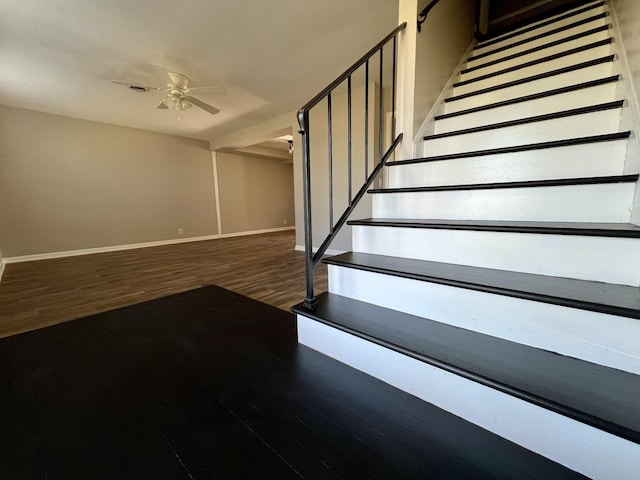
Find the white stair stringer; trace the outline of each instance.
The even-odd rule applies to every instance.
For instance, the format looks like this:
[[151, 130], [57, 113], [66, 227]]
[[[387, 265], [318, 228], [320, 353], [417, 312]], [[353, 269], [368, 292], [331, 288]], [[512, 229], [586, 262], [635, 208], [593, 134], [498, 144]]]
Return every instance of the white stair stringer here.
[[[501, 188], [477, 190], [415, 192], [377, 194], [373, 196], [373, 218], [408, 218], [471, 220], [553, 221], [629, 223], [631, 218], [631, 210], [635, 193], [635, 183], [605, 184], [516, 188]], [[496, 219], [496, 212], [500, 213]]]
[[[522, 68], [512, 71], [499, 74], [494, 76], [458, 86], [454, 86], [453, 93], [454, 96], [461, 95], [510, 82], [526, 77], [538, 75], [571, 65], [574, 65], [589, 61], [595, 58], [603, 57], [611, 54], [612, 48], [610, 44], [605, 45], [593, 48], [587, 50]], [[492, 67], [494, 71], [501, 71], [502, 67], [499, 65]]]
[[513, 182], [533, 180], [548, 180], [566, 178], [623, 175], [625, 167], [625, 157], [628, 146], [628, 140], [620, 140], [498, 154], [391, 166], [387, 171], [388, 187], [393, 188], [432, 186], [451, 184], [474, 184], [496, 182]]
[[592, 478], [635, 479], [640, 468], [640, 445], [616, 436], [442, 369], [298, 314], [298, 337], [300, 343], [355, 368], [484, 428], [526, 448]]
[[560, 74], [555, 75], [500, 89], [463, 98], [453, 101], [449, 101], [445, 103], [445, 113], [450, 113], [490, 104], [527, 95], [545, 92], [551, 90], [607, 77], [613, 74], [614, 70], [613, 62], [608, 61], [603, 63], [598, 64]]
[[579, 108], [589, 105], [611, 102], [616, 100], [617, 83], [612, 82], [561, 94], [549, 96], [475, 112], [468, 113], [448, 118], [435, 120], [435, 133], [441, 133], [490, 124], [499, 121], [510, 121], [532, 116], [554, 113], [554, 112]]
[[429, 138], [425, 141], [424, 156], [433, 156], [487, 149], [506, 147], [530, 143], [554, 141], [578, 137], [614, 133], [619, 131], [621, 116], [621, 107], [604, 110], [528, 123], [496, 129], [469, 133], [464, 133], [435, 138]]
[[[584, 8], [585, 5], [539, 21], [522, 27], [496, 37], [492, 41], [497, 42], [489, 45], [479, 44], [476, 48], [474, 53], [479, 54], [501, 48], [507, 45], [531, 38], [559, 28], [566, 27], [577, 22], [586, 20], [593, 17], [608, 11], [605, 6], [600, 6], [552, 23], [542, 26], [541, 25], [555, 18], [561, 17], [567, 14]], [[579, 31], [587, 30], [592, 27], [589, 22], [577, 30]], [[531, 30], [526, 32], [523, 30]], [[509, 36], [510, 38], [503, 38]], [[515, 34], [515, 36], [510, 35]]]
[[[633, 373], [640, 374], [640, 343], [635, 340], [640, 337], [640, 322], [636, 319], [567, 307], [553, 304], [408, 278], [334, 265], [328, 265], [329, 292], [382, 307], [422, 317], [485, 334]], [[394, 292], [385, 296], [380, 292]]]
[[355, 252], [473, 266], [494, 269], [635, 286], [640, 286], [640, 241], [635, 238], [621, 238], [573, 235], [563, 235], [465, 230], [370, 226], [353, 225], [353, 248]]

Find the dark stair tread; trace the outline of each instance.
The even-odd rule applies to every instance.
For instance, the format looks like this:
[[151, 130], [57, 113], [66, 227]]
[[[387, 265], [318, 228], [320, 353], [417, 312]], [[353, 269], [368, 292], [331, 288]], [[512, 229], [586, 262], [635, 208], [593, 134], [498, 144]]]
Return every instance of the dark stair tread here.
[[493, 36], [496, 38], [489, 38], [477, 44], [473, 49], [476, 50], [484, 48], [535, 30], [572, 17], [586, 12], [590, 10], [602, 7], [605, 3], [600, 1], [572, 11], [556, 16], [545, 21], [541, 21], [540, 19], [535, 19], [531, 21], [532, 25], [528, 26], [524, 25], [515, 26], [511, 32], [500, 32]]
[[539, 40], [565, 31], [569, 29], [581, 26], [608, 17], [608, 12], [604, 12], [575, 22], [568, 25], [544, 32], [534, 36], [510, 43], [501, 47], [471, 56], [466, 60], [469, 62], [476, 61], [479, 59], [505, 51], [518, 46], [524, 45], [533, 41]]
[[323, 263], [446, 285], [501, 295], [602, 313], [640, 319], [640, 290], [636, 287], [518, 272], [470, 266], [361, 253], [348, 253], [323, 259]]
[[430, 162], [452, 160], [465, 158], [486, 156], [500, 154], [516, 153], [526, 151], [565, 147], [570, 146], [611, 141], [624, 140], [628, 139], [631, 135], [631, 131], [626, 131], [610, 134], [582, 137], [561, 140], [555, 141], [543, 142], [490, 149], [464, 152], [428, 157], [394, 161], [385, 165], [388, 167], [399, 166], [403, 165]]
[[514, 221], [502, 220], [465, 220], [429, 219], [374, 218], [347, 221], [348, 225], [381, 226], [392, 227], [415, 228], [507, 232], [539, 234], [568, 235], [593, 236], [627, 238], [640, 238], [640, 227], [632, 224], [624, 223], [569, 222]]
[[524, 84], [578, 70], [614, 61], [616, 56], [613, 54], [602, 57], [577, 64], [561, 68], [540, 74], [527, 77], [478, 90], [450, 97], [444, 99], [445, 103], [457, 101], [474, 96]]
[[550, 113], [501, 122], [445, 132], [437, 134], [429, 135], [423, 137], [424, 140], [430, 140], [491, 130], [516, 126], [579, 115], [620, 108], [624, 106], [624, 100], [618, 100], [609, 102]]
[[511, 60], [525, 56], [545, 49], [550, 48], [601, 32], [606, 31], [610, 29], [610, 25], [604, 25], [558, 40], [510, 55], [505, 56], [495, 60], [461, 70], [460, 74], [465, 74], [502, 63]]
[[625, 175], [594, 177], [590, 177], [528, 181], [506, 182], [471, 184], [445, 185], [422, 187], [411, 187], [389, 188], [371, 189], [367, 192], [373, 194], [406, 193], [441, 191], [476, 190], [515, 188], [547, 187], [562, 186], [585, 185], [636, 182], [639, 176], [635, 174], [633, 175]]
[[319, 294], [317, 308], [308, 311], [302, 304], [293, 307], [293, 311], [476, 382], [482, 384], [634, 442], [640, 444], [640, 381], [637, 375], [482, 334], [333, 294]]
[[618, 74], [600, 79], [581, 83], [524, 96], [463, 110], [446, 114], [438, 115], [434, 117], [436, 121], [474, 113], [492, 109], [544, 98], [571, 92], [598, 86], [619, 81], [620, 77]]
[[592, 49], [611, 44], [613, 40], [610, 36], [609, 38], [578, 47], [537, 59], [482, 75], [470, 79], [457, 82], [453, 84], [453, 88], [471, 84], [523, 69], [563, 58], [568, 56], [587, 51]]

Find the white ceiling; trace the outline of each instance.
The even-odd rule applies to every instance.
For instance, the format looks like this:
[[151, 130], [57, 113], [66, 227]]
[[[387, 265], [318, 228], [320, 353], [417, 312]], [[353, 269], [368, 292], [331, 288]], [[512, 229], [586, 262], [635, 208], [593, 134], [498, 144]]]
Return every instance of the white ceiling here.
[[[298, 108], [396, 26], [398, 0], [47, 0], [1, 0], [0, 5], [0, 104], [121, 125], [209, 140], [218, 135], [257, 123]], [[169, 80], [154, 64], [185, 74], [192, 79], [191, 86], [223, 85], [229, 94], [224, 96], [204, 95], [198, 97], [222, 111], [213, 116], [195, 107], [179, 115], [176, 110], [156, 110], [155, 105], [164, 97], [161, 92], [136, 93], [110, 83], [111, 78], [162, 86]]]

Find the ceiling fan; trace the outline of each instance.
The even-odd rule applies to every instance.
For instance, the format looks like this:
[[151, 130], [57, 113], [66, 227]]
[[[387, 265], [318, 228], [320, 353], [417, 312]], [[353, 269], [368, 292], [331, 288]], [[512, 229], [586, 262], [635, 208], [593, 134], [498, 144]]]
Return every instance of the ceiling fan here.
[[181, 111], [185, 111], [194, 105], [206, 111], [211, 114], [217, 114], [220, 110], [193, 96], [193, 93], [200, 92], [210, 94], [226, 94], [226, 90], [221, 86], [213, 86], [189, 88], [190, 78], [181, 73], [166, 71], [170, 81], [165, 87], [159, 87], [146, 85], [136, 82], [130, 82], [118, 80], [110, 80], [114, 84], [127, 86], [130, 89], [137, 92], [147, 92], [153, 90], [167, 92], [167, 97], [156, 106], [157, 109], [165, 109], [174, 108]]

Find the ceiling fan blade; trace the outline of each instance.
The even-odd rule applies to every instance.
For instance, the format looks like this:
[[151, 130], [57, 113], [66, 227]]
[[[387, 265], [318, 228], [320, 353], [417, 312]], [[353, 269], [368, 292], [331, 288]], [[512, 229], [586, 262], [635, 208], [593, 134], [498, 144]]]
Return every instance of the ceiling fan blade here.
[[153, 86], [145, 85], [138, 82], [131, 82], [127, 81], [115, 80], [111, 79], [110, 82], [117, 85], [123, 85], [128, 87], [132, 86], [142, 88], [149, 90], [164, 90], [164, 88]]
[[189, 88], [189, 91], [194, 92], [198, 92], [203, 94], [222, 95], [226, 95], [227, 93], [226, 89], [221, 86], [206, 86], [202, 87], [197, 87]]
[[163, 101], [156, 106], [157, 109], [169, 109], [169, 106]]
[[186, 97], [192, 104], [208, 112], [209, 113], [214, 115], [220, 112], [220, 110], [194, 97], [190, 96]]

